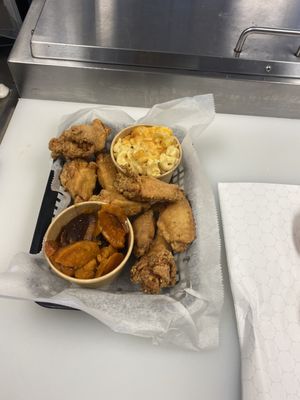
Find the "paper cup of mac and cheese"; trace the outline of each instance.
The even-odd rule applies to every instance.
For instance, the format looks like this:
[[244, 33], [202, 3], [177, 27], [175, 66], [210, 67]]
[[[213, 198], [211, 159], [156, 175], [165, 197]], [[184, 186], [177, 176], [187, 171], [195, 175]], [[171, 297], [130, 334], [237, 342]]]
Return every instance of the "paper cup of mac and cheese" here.
[[135, 125], [126, 128], [119, 132], [115, 137], [112, 142], [110, 150], [112, 159], [118, 170], [125, 173], [130, 172], [141, 175], [147, 176], [151, 176], [166, 182], [170, 182], [173, 173], [180, 164], [182, 157], [182, 149], [180, 143], [171, 129], [165, 126], [151, 125]]

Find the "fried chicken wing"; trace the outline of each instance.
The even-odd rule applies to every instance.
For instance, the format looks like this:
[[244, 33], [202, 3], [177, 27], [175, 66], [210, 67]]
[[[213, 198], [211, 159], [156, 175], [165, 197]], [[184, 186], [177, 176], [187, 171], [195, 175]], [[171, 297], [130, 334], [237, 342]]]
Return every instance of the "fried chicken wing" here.
[[149, 249], [154, 237], [155, 233], [155, 221], [154, 217], [153, 210], [150, 209], [136, 218], [132, 224], [133, 229], [134, 233], [135, 241], [134, 249], [133, 250], [136, 257], [140, 257], [144, 255]]
[[114, 190], [114, 182], [116, 178], [117, 170], [111, 158], [110, 154], [106, 154], [102, 153], [100, 154], [99, 154], [96, 161], [97, 167], [97, 172], [98, 180], [102, 188], [108, 190]]
[[51, 151], [51, 156], [55, 159], [60, 156], [61, 156], [67, 159], [82, 158], [89, 158], [104, 149], [107, 137], [110, 131], [111, 130], [98, 119], [94, 119], [91, 124], [74, 125], [69, 129], [65, 130], [58, 138], [52, 138], [49, 143], [49, 148]]
[[157, 224], [158, 228], [166, 241], [170, 244], [174, 252], [184, 252], [188, 246], [196, 237], [195, 226], [191, 207], [187, 199], [185, 197], [176, 202], [169, 204], [160, 214]]
[[128, 176], [118, 172], [115, 183], [115, 188], [126, 197], [137, 201], [172, 202], [180, 199], [183, 195], [178, 185], [166, 183], [155, 178], [147, 176], [130, 175]]
[[162, 288], [174, 286], [176, 282], [176, 264], [172, 253], [168, 250], [167, 245], [163, 238], [162, 239], [158, 234], [148, 253], [139, 259], [131, 269], [131, 279], [133, 283], [140, 284], [144, 293], [155, 294], [159, 294], [161, 289]]
[[100, 201], [120, 207], [125, 213], [128, 217], [136, 215], [150, 208], [150, 204], [145, 202], [138, 202], [130, 200], [125, 197], [121, 194], [115, 190], [108, 190], [102, 189], [99, 195], [94, 195], [89, 199], [92, 201]]
[[68, 191], [75, 202], [86, 201], [92, 196], [96, 183], [96, 171], [97, 167], [95, 162], [89, 162], [79, 159], [69, 161], [64, 164], [62, 171], [60, 175], [60, 181], [63, 187]]
[[158, 253], [164, 250], [167, 250], [171, 252], [171, 248], [170, 244], [166, 241], [162, 235], [158, 229], [154, 240], [151, 244], [148, 254], [153, 254]]

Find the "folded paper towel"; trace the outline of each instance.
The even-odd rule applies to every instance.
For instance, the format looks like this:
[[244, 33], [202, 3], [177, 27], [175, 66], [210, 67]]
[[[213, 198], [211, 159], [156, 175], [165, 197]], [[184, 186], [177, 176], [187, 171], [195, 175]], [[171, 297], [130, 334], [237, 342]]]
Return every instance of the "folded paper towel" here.
[[219, 183], [219, 193], [223, 227], [230, 279], [236, 313], [242, 360], [242, 383], [244, 400], [285, 400], [300, 399], [300, 186], [250, 183]]

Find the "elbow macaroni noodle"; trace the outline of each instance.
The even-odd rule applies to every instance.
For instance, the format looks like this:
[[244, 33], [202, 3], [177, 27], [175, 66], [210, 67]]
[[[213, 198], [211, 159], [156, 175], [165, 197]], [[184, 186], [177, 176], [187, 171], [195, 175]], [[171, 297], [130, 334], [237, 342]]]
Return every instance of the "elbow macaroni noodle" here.
[[132, 129], [132, 131], [127, 135], [118, 139], [114, 145], [113, 150], [115, 159], [118, 165], [131, 171], [138, 174], [157, 177], [171, 170], [179, 160], [180, 154], [178, 143], [171, 129], [163, 126], [153, 126], [149, 127], [145, 126], [139, 126]]

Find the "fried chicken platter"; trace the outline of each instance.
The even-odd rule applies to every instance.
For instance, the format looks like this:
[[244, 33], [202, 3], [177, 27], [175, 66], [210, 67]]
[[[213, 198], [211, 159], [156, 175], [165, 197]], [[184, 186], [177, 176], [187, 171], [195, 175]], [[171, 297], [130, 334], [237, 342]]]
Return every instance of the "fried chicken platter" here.
[[101, 201], [120, 209], [131, 221], [134, 233], [134, 258], [130, 274], [132, 283], [139, 286], [144, 293], [151, 294], [160, 294], [162, 289], [174, 286], [177, 280], [176, 254], [185, 252], [189, 245], [196, 239], [196, 232], [192, 209], [184, 192], [177, 184], [167, 183], [153, 176], [141, 175], [128, 170], [126, 173], [118, 171], [111, 157], [107, 142], [111, 129], [99, 119], [94, 119], [88, 124], [75, 125], [61, 133], [59, 137], [50, 139], [49, 149], [54, 160], [60, 158], [62, 165], [62, 169], [60, 173], [60, 183], [64, 190], [70, 194], [73, 203], [89, 201]]

